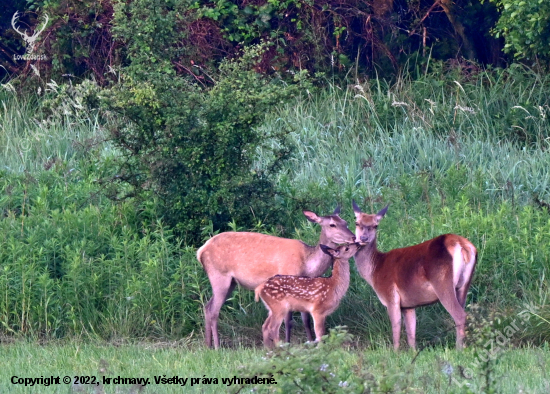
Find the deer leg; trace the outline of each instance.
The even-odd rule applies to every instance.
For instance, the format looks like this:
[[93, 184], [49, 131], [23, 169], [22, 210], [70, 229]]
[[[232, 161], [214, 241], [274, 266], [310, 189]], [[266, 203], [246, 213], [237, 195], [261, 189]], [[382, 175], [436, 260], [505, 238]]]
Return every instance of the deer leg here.
[[205, 338], [207, 347], [212, 347], [212, 336], [214, 343], [214, 348], [218, 349], [220, 345], [218, 330], [218, 321], [220, 309], [233, 290], [236, 284], [231, 277], [219, 276], [215, 276], [209, 278], [212, 285], [213, 292], [213, 296], [206, 305], [204, 309], [205, 317]]
[[407, 342], [410, 347], [414, 350], [416, 349], [415, 345], [416, 323], [416, 314], [414, 308], [409, 308], [401, 310], [403, 311], [406, 332], [407, 334]]
[[399, 346], [401, 329], [401, 310], [398, 302], [393, 302], [388, 304], [387, 309], [391, 324], [393, 337], [393, 344], [394, 350], [398, 350]]
[[285, 339], [287, 343], [290, 343], [291, 331], [293, 325], [292, 312], [293, 311], [291, 311], [286, 314], [284, 319], [285, 325]]
[[326, 317], [320, 314], [312, 314], [313, 319], [314, 323], [315, 339], [316, 342], [320, 342], [323, 335], [324, 335], [325, 323]]
[[302, 312], [301, 315], [303, 323], [306, 333], [307, 341], [313, 341], [313, 337], [311, 327], [310, 320], [311, 322], [310, 315], [310, 314], [306, 312]]
[[[302, 312], [301, 315], [307, 338], [308, 341], [313, 341], [313, 337], [311, 327], [310, 320], [311, 322], [310, 315], [306, 312]], [[287, 343], [290, 343], [291, 334], [291, 330], [293, 326], [292, 312], [288, 312], [288, 313], [285, 317], [285, 339]]]
[[268, 325], [268, 334], [270, 337], [273, 344], [271, 347], [279, 345], [280, 340], [279, 335], [280, 327], [285, 317], [288, 313], [286, 311], [282, 311], [282, 313], [273, 312]]
[[452, 286], [452, 282], [446, 286], [433, 286], [436, 293], [441, 303], [450, 314], [455, 322], [456, 328], [456, 348], [460, 351], [463, 347], [463, 342], [465, 334], [466, 318], [466, 314], [461, 304], [458, 300], [455, 290]]
[[269, 314], [262, 327], [263, 340], [265, 348], [272, 348], [273, 346], [273, 341], [270, 334], [270, 324], [272, 316], [271, 310], [270, 312], [269, 310]]

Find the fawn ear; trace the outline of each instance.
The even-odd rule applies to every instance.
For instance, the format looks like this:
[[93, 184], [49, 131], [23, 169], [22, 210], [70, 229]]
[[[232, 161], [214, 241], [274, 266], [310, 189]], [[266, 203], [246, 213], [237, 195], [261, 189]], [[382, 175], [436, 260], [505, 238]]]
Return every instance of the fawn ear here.
[[389, 205], [389, 204], [381, 210], [376, 214], [376, 219], [377, 223], [381, 220], [386, 213], [388, 209]]
[[323, 244], [320, 244], [320, 248], [321, 248], [323, 252], [334, 257], [336, 257], [339, 255], [339, 251], [331, 248]]
[[303, 213], [309, 221], [316, 223], [320, 223], [322, 220], [322, 218], [318, 216], [318, 215], [311, 211], [304, 210]]
[[339, 215], [341, 210], [341, 208], [340, 204], [337, 204], [337, 205], [333, 213], [333, 215]]

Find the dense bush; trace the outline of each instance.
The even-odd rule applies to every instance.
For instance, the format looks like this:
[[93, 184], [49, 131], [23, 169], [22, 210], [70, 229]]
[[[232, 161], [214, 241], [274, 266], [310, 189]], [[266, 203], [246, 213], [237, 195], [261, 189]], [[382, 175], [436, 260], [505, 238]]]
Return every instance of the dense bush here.
[[497, 5], [501, 13], [494, 30], [495, 35], [504, 37], [506, 43], [504, 47], [504, 52], [513, 53], [516, 58], [526, 58], [529, 60], [541, 60], [547, 63], [550, 59], [550, 4], [546, 1], [542, 0], [534, 1], [510, 0], [490, 0]]
[[[482, 63], [501, 64], [501, 43], [490, 36], [489, 31], [498, 17], [493, 3], [476, 1], [443, 1], [435, 3], [431, 0], [410, 1], [367, 1], [273, 0], [265, 1], [199, 0], [83, 1], [61, 0], [30, 0], [25, 3], [18, 0], [9, 0], [7, 12], [0, 15], [0, 34], [6, 41], [0, 54], [1, 72], [8, 71], [12, 76], [27, 75], [36, 82], [37, 78], [30, 65], [38, 69], [45, 80], [74, 76], [93, 76], [102, 86], [113, 80], [113, 68], [131, 66], [161, 68], [174, 74], [191, 76], [202, 83], [210, 83], [209, 76], [224, 58], [237, 56], [240, 50], [263, 41], [271, 43], [270, 49], [264, 53], [256, 70], [263, 72], [301, 70], [346, 73], [353, 69], [371, 74], [394, 75], [400, 69], [406, 67], [411, 55], [422, 62], [431, 56], [440, 59], [454, 58], [459, 54]], [[10, 18], [17, 9], [22, 14], [20, 27], [27, 25], [29, 32], [39, 24], [40, 16], [49, 15], [49, 22], [37, 45], [37, 51], [47, 59], [39, 62], [14, 61], [13, 55], [23, 55], [25, 49], [19, 36], [10, 26]]]
[[[161, 198], [166, 220], [182, 234], [187, 243], [197, 242], [200, 238], [200, 229], [211, 222], [215, 230], [226, 229], [232, 219], [249, 228], [259, 221], [275, 224], [279, 207], [276, 203], [277, 193], [272, 183], [273, 174], [289, 153], [285, 143], [286, 130], [282, 129], [269, 133], [259, 134], [255, 128], [271, 107], [300, 94], [312, 86], [306, 81], [302, 81], [303, 73], [296, 75], [295, 83], [288, 84], [278, 78], [270, 78], [257, 73], [252, 68], [264, 49], [261, 45], [245, 53], [240, 59], [224, 63], [216, 77], [217, 81], [211, 89], [205, 89], [184, 79], [157, 71], [147, 74], [156, 76], [145, 81], [140, 79], [142, 69], [132, 71], [125, 81], [106, 93], [109, 110], [114, 111], [121, 121], [113, 131], [114, 142], [123, 154], [122, 169], [117, 178], [130, 183], [136, 192], [150, 189]], [[251, 167], [256, 151], [261, 145], [270, 151], [270, 162], [260, 169]]]

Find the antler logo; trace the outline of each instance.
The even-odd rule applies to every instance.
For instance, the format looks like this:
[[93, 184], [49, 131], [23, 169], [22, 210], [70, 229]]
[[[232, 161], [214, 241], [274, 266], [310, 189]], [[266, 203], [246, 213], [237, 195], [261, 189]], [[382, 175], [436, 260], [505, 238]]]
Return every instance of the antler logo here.
[[27, 48], [27, 52], [29, 55], [33, 53], [35, 45], [35, 41], [37, 40], [39, 35], [43, 32], [48, 23], [49, 19], [48, 15], [45, 15], [45, 20], [43, 25], [41, 29], [37, 29], [32, 36], [27, 35], [27, 31], [21, 31], [17, 29], [16, 24], [19, 17], [19, 12], [17, 11], [13, 16], [11, 21], [13, 29], [22, 36], [26, 44]]

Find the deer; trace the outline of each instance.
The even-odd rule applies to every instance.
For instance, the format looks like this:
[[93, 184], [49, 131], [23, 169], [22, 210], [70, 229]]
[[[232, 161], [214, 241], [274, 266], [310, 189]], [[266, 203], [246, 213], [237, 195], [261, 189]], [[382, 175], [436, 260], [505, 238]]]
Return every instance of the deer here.
[[258, 286], [255, 291], [255, 299], [257, 303], [260, 298], [268, 310], [268, 316], [262, 327], [264, 346], [270, 348], [279, 344], [279, 331], [283, 320], [290, 312], [295, 311], [306, 313], [310, 313], [314, 321], [315, 341], [320, 342], [324, 332], [326, 318], [336, 310], [349, 287], [350, 275], [349, 259], [356, 253], [359, 247], [357, 243], [342, 245], [334, 249], [322, 244], [320, 246], [321, 250], [334, 259], [332, 275], [328, 277], [319, 277], [313, 278], [301, 276], [279, 275], [273, 276], [264, 283]]
[[[332, 257], [321, 250], [320, 243], [333, 248], [340, 244], [355, 242], [355, 236], [349, 229], [345, 220], [340, 217], [340, 206], [337, 206], [333, 213], [327, 216], [319, 216], [311, 211], [304, 210], [303, 213], [308, 220], [321, 226], [320, 242], [315, 246], [310, 246], [301, 241], [252, 232], [226, 232], [218, 234], [208, 240], [197, 252], [197, 258], [205, 270], [211, 284], [213, 296], [204, 306], [205, 322], [205, 342], [207, 347], [212, 347], [212, 339], [216, 350], [220, 347], [218, 324], [220, 309], [234, 289], [237, 283], [246, 289], [253, 290], [276, 274], [312, 277], [321, 276], [332, 263]], [[301, 313], [308, 340], [313, 340], [309, 322], [309, 315]], [[292, 316], [290, 312], [285, 319], [286, 341], [290, 342]]]
[[402, 313], [404, 318], [408, 346], [415, 351], [416, 323], [416, 315], [415, 308], [435, 303], [439, 301], [450, 314], [456, 324], [456, 348], [462, 350], [465, 335], [466, 313], [464, 309], [467, 295], [477, 261], [477, 250], [471, 242], [462, 236], [451, 234], [444, 234], [416, 245], [391, 250], [385, 253], [378, 251], [376, 241], [378, 224], [387, 212], [389, 204], [376, 214], [364, 214], [353, 200], [352, 203], [356, 219], [356, 240], [361, 246], [354, 258], [359, 273], [374, 290], [380, 301], [387, 309], [392, 329], [394, 350], [398, 350], [400, 339]]

